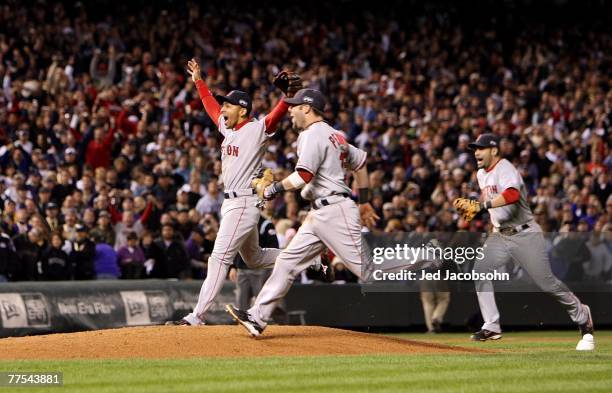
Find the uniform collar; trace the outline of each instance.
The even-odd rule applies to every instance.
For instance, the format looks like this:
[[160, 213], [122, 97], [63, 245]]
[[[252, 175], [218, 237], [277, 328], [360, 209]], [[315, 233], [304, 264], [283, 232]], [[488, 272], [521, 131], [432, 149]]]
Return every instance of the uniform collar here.
[[242, 122], [236, 125], [233, 130], [236, 131], [238, 131], [245, 125], [253, 119], [252, 117], [249, 117]]
[[490, 173], [499, 163], [500, 162], [503, 160], [501, 159], [497, 161], [494, 165], [489, 168], [485, 168], [485, 172], [488, 173]]
[[318, 125], [321, 123], [325, 124], [329, 124], [324, 120], [319, 120], [310, 124], [306, 127], [305, 127], [303, 131], [305, 131], [312, 128], [313, 126]]

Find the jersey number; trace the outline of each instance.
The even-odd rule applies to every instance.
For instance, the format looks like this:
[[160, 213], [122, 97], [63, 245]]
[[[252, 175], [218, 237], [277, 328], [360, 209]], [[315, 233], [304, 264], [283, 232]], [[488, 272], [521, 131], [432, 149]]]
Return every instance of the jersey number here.
[[346, 140], [342, 134], [338, 133], [335, 133], [330, 135], [329, 139], [332, 144], [335, 148], [340, 150], [340, 159], [342, 163], [343, 169], [348, 167], [347, 163], [348, 151], [348, 144]]

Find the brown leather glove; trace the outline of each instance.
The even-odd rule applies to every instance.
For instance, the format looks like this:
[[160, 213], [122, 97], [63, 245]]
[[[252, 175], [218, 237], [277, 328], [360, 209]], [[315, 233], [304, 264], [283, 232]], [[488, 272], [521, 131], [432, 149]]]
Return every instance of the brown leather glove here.
[[475, 200], [464, 198], [456, 198], [453, 202], [454, 207], [466, 222], [470, 222], [482, 209], [480, 202]]
[[275, 76], [272, 83], [284, 93], [286, 97], [293, 97], [297, 91], [303, 88], [301, 77], [297, 73], [286, 70], [282, 70]]
[[253, 179], [251, 185], [260, 199], [264, 201], [264, 191], [268, 186], [274, 182], [274, 178], [272, 170], [268, 168], [263, 171], [262, 176], [257, 178]]

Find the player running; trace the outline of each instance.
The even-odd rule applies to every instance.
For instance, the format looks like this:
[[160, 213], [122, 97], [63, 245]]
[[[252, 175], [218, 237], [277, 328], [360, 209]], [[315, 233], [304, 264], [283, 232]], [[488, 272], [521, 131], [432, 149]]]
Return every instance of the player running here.
[[[474, 150], [478, 168], [477, 176], [483, 202], [471, 201], [461, 197], [454, 201], [454, 205], [467, 221], [471, 220], [475, 214], [484, 209], [488, 210], [494, 227], [493, 232], [485, 242], [484, 258], [474, 266], [474, 271], [481, 273], [491, 272], [505, 265], [512, 260], [520, 265], [543, 291], [553, 296], [567, 311], [571, 319], [578, 325], [582, 336], [576, 348], [578, 350], [593, 350], [595, 346], [593, 334], [594, 331], [590, 308], [584, 304], [559, 280], [552, 273], [541, 228], [534, 220], [527, 201], [527, 192], [523, 180], [518, 171], [509, 161], [499, 156], [499, 140], [494, 134], [482, 134], [469, 147]], [[477, 296], [484, 323], [481, 330], [471, 336], [472, 340], [479, 341], [496, 340], [501, 338], [500, 314], [496, 305], [492, 281], [476, 281]]]
[[[252, 106], [251, 98], [244, 91], [234, 90], [225, 96], [213, 96], [201, 76], [200, 65], [193, 59], [188, 62], [188, 71], [195, 84], [206, 111], [224, 137], [221, 148], [222, 172], [221, 176], [224, 187], [224, 201], [221, 208], [221, 222], [213, 250], [209, 259], [207, 276], [202, 286], [196, 306], [193, 311], [180, 320], [167, 322], [168, 325], [203, 325], [205, 314], [220, 290], [238, 251], [249, 268], [265, 268], [272, 267], [280, 249], [263, 248], [259, 246], [257, 225], [260, 217], [260, 210], [256, 207], [258, 200], [251, 183], [260, 171], [267, 141], [275, 132], [279, 122], [288, 110], [288, 104], [281, 99], [271, 112], [260, 120], [250, 117]], [[284, 71], [274, 79], [274, 84], [281, 89], [286, 96], [291, 96], [302, 86], [298, 75]], [[314, 255], [309, 259], [320, 258]]]
[[[347, 143], [344, 136], [324, 121], [323, 114], [326, 99], [319, 91], [312, 89], [302, 89], [292, 98], [285, 98], [284, 103], [291, 105], [290, 114], [294, 127], [302, 130], [298, 138], [296, 170], [286, 178], [267, 187], [264, 191], [264, 199], [272, 199], [281, 192], [302, 189], [301, 194], [304, 199], [311, 201], [311, 210], [289, 245], [278, 256], [272, 274], [264, 285], [253, 306], [246, 312], [231, 305], [225, 306], [229, 313], [255, 337], [262, 333], [278, 301], [285, 296], [297, 275], [308, 267], [310, 259], [319, 254], [323, 248], [327, 247], [342, 260], [351, 272], [361, 278], [362, 256], [361, 233], [362, 223], [371, 227], [378, 218], [368, 201], [368, 173], [365, 165], [367, 156], [365, 152]], [[349, 197], [351, 192], [346, 176], [348, 170], [352, 170], [359, 190], [359, 207]]]

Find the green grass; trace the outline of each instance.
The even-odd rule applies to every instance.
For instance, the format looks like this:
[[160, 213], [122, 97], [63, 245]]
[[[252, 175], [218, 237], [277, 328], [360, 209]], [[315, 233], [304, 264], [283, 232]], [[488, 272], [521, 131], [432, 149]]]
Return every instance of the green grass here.
[[0, 371], [62, 371], [64, 375], [64, 388], [0, 388], [0, 393], [11, 391], [21, 392], [242, 392], [262, 391], [269, 392], [508, 392], [612, 392], [612, 332], [596, 332], [597, 348], [592, 354], [573, 351], [577, 340], [577, 332], [538, 332], [534, 333], [509, 333], [499, 342], [473, 343], [466, 340], [467, 334], [446, 334], [433, 336], [420, 334], [395, 334], [399, 337], [494, 350], [493, 354], [343, 356], [329, 356], [284, 358], [230, 359], [162, 360], [61, 361], [0, 361]]

